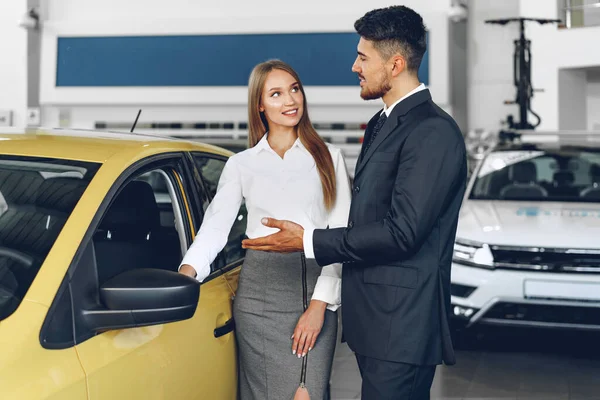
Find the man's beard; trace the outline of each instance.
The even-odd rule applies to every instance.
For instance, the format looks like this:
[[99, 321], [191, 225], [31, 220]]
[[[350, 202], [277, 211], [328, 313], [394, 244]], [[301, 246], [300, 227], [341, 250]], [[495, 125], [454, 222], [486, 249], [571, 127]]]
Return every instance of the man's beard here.
[[363, 100], [371, 100], [380, 98], [384, 96], [391, 88], [390, 82], [386, 77], [384, 72], [382, 70], [381, 79], [379, 83], [378, 83], [377, 87], [373, 88], [369, 88], [368, 84], [362, 87], [360, 95]]

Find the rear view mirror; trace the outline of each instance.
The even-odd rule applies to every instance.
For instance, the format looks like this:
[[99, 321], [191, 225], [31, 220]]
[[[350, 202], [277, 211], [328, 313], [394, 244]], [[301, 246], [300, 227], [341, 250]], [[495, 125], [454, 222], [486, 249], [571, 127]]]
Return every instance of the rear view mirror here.
[[176, 272], [156, 269], [135, 269], [118, 275], [104, 283], [99, 289], [100, 302], [105, 308], [84, 311], [83, 316], [87, 326], [96, 331], [111, 329], [119, 329], [161, 324], [189, 319], [193, 316], [197, 308], [200, 292], [200, 285], [198, 281], [192, 278]]

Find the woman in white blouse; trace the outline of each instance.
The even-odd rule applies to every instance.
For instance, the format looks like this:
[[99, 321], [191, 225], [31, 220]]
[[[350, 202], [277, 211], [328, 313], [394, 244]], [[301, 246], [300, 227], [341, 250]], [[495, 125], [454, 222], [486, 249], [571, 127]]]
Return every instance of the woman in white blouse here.
[[[249, 149], [230, 157], [223, 170], [215, 197], [207, 209], [204, 220], [194, 242], [183, 259], [179, 272], [195, 277], [201, 281], [210, 273], [210, 265], [225, 245], [228, 235], [241, 204], [245, 199], [248, 215], [246, 235], [250, 238], [265, 236], [276, 231], [263, 225], [260, 220], [265, 217], [296, 221], [306, 228], [344, 227], [347, 223], [351, 194], [346, 167], [340, 150], [326, 144], [317, 133], [310, 122], [303, 87], [297, 74], [290, 66], [278, 59], [256, 65], [249, 79]], [[302, 377], [312, 399], [321, 399], [325, 394], [330, 374], [337, 332], [337, 318], [335, 313], [341, 302], [341, 264], [320, 267], [312, 260], [306, 260], [302, 253], [281, 254], [249, 250], [246, 254], [234, 303], [234, 313], [240, 360], [240, 395], [242, 399], [292, 399]], [[305, 360], [310, 350], [310, 363]]]

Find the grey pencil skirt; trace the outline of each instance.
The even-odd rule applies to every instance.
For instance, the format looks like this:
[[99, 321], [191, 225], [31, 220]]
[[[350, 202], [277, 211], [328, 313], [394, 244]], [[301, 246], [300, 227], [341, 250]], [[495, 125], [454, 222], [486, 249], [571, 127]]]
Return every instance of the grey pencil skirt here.
[[[300, 383], [303, 360], [292, 354], [292, 335], [299, 319], [303, 312], [303, 283], [301, 253], [282, 254], [248, 250], [241, 271], [237, 293], [234, 302], [234, 315], [239, 353], [239, 374], [240, 396], [241, 400], [287, 400], [292, 398]], [[307, 356], [306, 385], [312, 400], [320, 400], [324, 398], [330, 376], [337, 335], [337, 314], [327, 310], [323, 327], [314, 347]], [[306, 269], [307, 293], [309, 302], [322, 269], [314, 261], [306, 259]]]

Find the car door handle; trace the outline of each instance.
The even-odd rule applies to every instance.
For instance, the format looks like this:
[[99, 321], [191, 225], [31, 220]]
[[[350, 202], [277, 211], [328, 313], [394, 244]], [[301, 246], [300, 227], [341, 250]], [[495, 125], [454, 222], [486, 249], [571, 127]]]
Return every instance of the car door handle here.
[[217, 328], [214, 330], [214, 334], [215, 338], [218, 338], [227, 334], [233, 331], [235, 327], [235, 323], [233, 318], [231, 318], [222, 326]]

